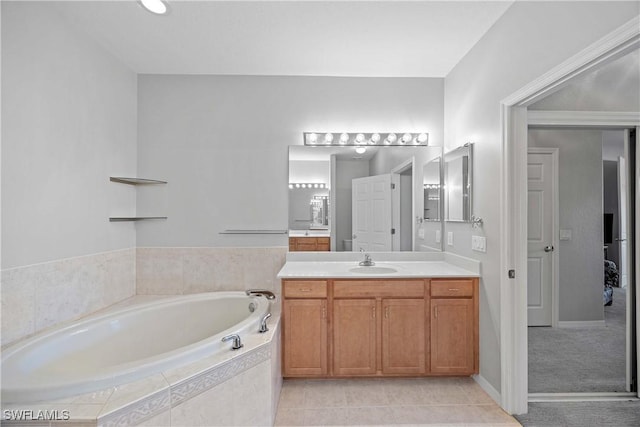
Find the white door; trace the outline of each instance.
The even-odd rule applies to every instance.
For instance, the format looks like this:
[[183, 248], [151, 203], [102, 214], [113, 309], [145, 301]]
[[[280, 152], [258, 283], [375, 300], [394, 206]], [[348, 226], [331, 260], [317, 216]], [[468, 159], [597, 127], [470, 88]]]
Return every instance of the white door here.
[[391, 179], [391, 174], [352, 179], [352, 217], [353, 251], [391, 251], [392, 237], [391, 231], [392, 225]]
[[628, 207], [627, 198], [627, 172], [626, 161], [624, 157], [619, 157], [618, 162], [618, 180], [619, 184], [618, 189], [619, 236], [614, 239], [619, 243], [619, 264], [618, 268], [619, 274], [619, 287], [626, 288], [628, 284], [628, 270], [627, 217], [628, 219], [627, 212]]
[[528, 326], [552, 326], [552, 304], [553, 258], [552, 253], [554, 249], [553, 244], [554, 185], [553, 178], [553, 154], [528, 153], [528, 247], [527, 280]]

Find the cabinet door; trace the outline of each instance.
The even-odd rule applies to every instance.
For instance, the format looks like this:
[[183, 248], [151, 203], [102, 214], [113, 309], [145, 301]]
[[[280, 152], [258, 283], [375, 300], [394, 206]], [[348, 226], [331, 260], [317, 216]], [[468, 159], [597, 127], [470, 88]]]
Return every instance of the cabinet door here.
[[382, 328], [382, 369], [384, 374], [423, 374], [426, 369], [425, 350], [425, 319], [426, 315], [424, 299], [383, 299], [382, 304], [383, 311]]
[[284, 300], [283, 318], [284, 376], [323, 376], [327, 374], [327, 337], [326, 300], [322, 299], [302, 299], [298, 300]]
[[475, 346], [474, 333], [474, 311], [472, 299], [431, 299], [431, 373], [462, 374], [468, 375], [475, 373], [474, 360], [474, 350]]
[[344, 300], [334, 300], [334, 331], [333, 335], [334, 351], [334, 375], [367, 375], [376, 373], [376, 299], [346, 299]]

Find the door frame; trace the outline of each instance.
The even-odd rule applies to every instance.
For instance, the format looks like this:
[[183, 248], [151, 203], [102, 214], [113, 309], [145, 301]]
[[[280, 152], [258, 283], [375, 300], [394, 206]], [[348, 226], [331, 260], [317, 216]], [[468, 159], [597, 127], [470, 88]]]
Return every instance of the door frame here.
[[[392, 226], [398, 230], [400, 230], [400, 197], [396, 196], [399, 194], [400, 188], [400, 175], [408, 169], [411, 168], [411, 185], [412, 189], [415, 189], [415, 157], [412, 156], [395, 167], [391, 170], [391, 183], [397, 185], [398, 193], [391, 191], [392, 215]], [[400, 232], [396, 232], [392, 237], [392, 250], [399, 250], [400, 242]], [[415, 249], [415, 221], [411, 220], [411, 246], [414, 251]], [[412, 190], [411, 204], [412, 220], [415, 213], [415, 197], [414, 190]]]
[[[501, 134], [500, 213], [500, 317], [501, 405], [508, 413], [523, 414], [528, 411], [528, 370], [526, 269], [527, 257], [527, 200], [527, 178], [526, 174], [528, 117], [527, 106], [562, 88], [573, 79], [620, 57], [640, 47], [640, 16], [634, 18], [504, 99], [500, 102], [501, 114], [500, 120]], [[636, 210], [636, 224], [640, 223]], [[635, 327], [638, 335], [640, 328]], [[637, 258], [634, 264], [640, 264]]]
[[551, 326], [554, 328], [558, 327], [559, 319], [559, 224], [559, 148], [555, 147], [527, 147], [527, 154], [546, 154], [551, 155], [552, 165], [551, 175], [552, 181], [552, 192], [551, 196], [552, 202], [552, 218], [551, 222], [552, 234], [552, 244], [553, 248], [551, 260], [552, 264], [551, 305]]

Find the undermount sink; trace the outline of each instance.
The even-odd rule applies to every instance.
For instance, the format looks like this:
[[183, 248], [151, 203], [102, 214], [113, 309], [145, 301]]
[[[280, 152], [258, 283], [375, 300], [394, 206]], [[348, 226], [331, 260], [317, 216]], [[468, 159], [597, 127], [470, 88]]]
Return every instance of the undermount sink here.
[[387, 267], [371, 266], [362, 266], [360, 267], [356, 267], [349, 269], [350, 272], [360, 274], [386, 274], [395, 273], [399, 271], [394, 268]]

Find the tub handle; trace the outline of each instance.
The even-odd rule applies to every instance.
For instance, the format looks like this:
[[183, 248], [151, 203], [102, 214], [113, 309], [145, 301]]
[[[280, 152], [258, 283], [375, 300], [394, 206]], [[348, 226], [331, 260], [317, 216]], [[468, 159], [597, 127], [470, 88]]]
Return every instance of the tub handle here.
[[231, 334], [222, 338], [222, 341], [225, 342], [231, 340], [233, 340], [232, 350], [237, 350], [243, 347], [240, 336], [237, 334]]
[[271, 316], [271, 313], [266, 313], [262, 319], [261, 322], [260, 327], [258, 332], [261, 333], [265, 333], [269, 330], [267, 324], [267, 318], [268, 320]]

